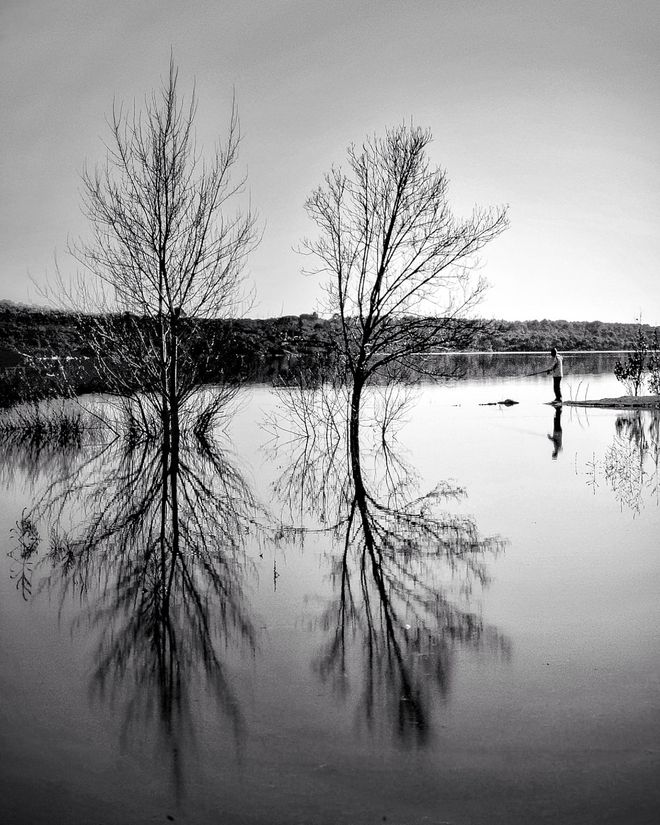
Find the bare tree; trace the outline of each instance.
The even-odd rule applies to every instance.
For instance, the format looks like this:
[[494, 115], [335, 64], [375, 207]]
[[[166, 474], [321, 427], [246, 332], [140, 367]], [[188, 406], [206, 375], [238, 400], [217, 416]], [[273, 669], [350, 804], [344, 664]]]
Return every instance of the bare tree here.
[[340, 316], [345, 364], [352, 377], [353, 391], [351, 406], [354, 428], [358, 425], [360, 400], [363, 388], [377, 372], [428, 368], [419, 357], [434, 351], [466, 347], [480, 325], [469, 317], [485, 290], [484, 280], [474, 274], [477, 252], [507, 227], [506, 208], [476, 209], [467, 220], [455, 219], [447, 200], [447, 175], [443, 169], [432, 167], [427, 153], [431, 132], [406, 123], [387, 131], [384, 137], [371, 137], [359, 148], [353, 145], [348, 148], [349, 174], [334, 167], [306, 202], [307, 212], [321, 232], [317, 239], [305, 241], [304, 248], [320, 262], [313, 272], [329, 274], [327, 286], [330, 309]]
[[[243, 189], [245, 178], [232, 179], [240, 142], [238, 112], [233, 102], [225, 141], [203, 160], [196, 148], [194, 126], [197, 104], [194, 90], [187, 104], [177, 92], [178, 70], [171, 59], [168, 78], [159, 92], [146, 99], [143, 111], [113, 106], [106, 163], [92, 171], [85, 169], [82, 176], [84, 210], [92, 225], [92, 240], [74, 245], [71, 252], [106, 287], [119, 310], [150, 321], [134, 325], [132, 336], [124, 323], [126, 357], [125, 373], [138, 367], [146, 383], [146, 372], [153, 371], [160, 398], [160, 411], [164, 424], [176, 428], [180, 404], [195, 389], [193, 358], [183, 359], [183, 345], [194, 333], [195, 320], [222, 316], [236, 308], [244, 260], [257, 241], [255, 217], [251, 211], [226, 213], [228, 205]], [[107, 327], [98, 334], [99, 347], [108, 351]], [[114, 362], [108, 362], [108, 372], [116, 377], [123, 369]]]

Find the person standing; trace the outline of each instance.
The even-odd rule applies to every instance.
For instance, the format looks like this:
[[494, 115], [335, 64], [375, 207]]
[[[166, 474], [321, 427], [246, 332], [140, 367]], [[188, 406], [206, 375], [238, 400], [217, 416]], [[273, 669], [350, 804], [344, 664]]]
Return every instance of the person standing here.
[[553, 386], [555, 398], [552, 403], [557, 404], [562, 404], [561, 382], [563, 375], [563, 361], [562, 357], [558, 352], [556, 348], [552, 346], [550, 353], [553, 359], [553, 363], [546, 372], [549, 374], [551, 373], [553, 377]]

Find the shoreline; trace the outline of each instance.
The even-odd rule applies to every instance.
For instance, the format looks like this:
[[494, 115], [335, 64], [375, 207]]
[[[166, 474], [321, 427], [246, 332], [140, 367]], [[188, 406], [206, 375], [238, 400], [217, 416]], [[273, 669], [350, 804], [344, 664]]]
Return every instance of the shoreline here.
[[656, 395], [648, 395], [646, 396], [622, 396], [614, 398], [606, 398], [594, 400], [574, 401], [575, 400], [564, 401], [562, 406], [599, 408], [622, 409], [655, 409], [660, 408], [660, 396]]

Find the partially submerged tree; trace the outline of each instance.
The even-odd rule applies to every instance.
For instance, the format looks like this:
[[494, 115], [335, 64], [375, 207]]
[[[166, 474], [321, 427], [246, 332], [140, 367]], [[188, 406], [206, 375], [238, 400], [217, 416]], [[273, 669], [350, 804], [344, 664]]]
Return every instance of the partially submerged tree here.
[[384, 137], [370, 137], [361, 147], [351, 146], [348, 150], [349, 174], [335, 167], [307, 201], [306, 210], [321, 232], [318, 238], [303, 245], [320, 262], [314, 271], [330, 276], [327, 285], [330, 309], [340, 316], [345, 364], [353, 381], [352, 408], [353, 427], [357, 426], [362, 389], [378, 372], [427, 368], [420, 357], [436, 351], [465, 348], [479, 328], [479, 323], [469, 317], [485, 290], [484, 280], [474, 274], [477, 252], [507, 227], [506, 208], [475, 209], [470, 217], [461, 221], [454, 216], [447, 201], [447, 175], [443, 169], [432, 167], [426, 150], [431, 140], [430, 131], [404, 124], [387, 131]]
[[[119, 312], [125, 312], [121, 357], [104, 359], [108, 373], [120, 382], [139, 370], [143, 388], [151, 374], [160, 402], [160, 412], [164, 425], [176, 427], [179, 407], [196, 387], [194, 358], [184, 358], [185, 345], [194, 337], [195, 319], [224, 316], [236, 308], [243, 264], [257, 237], [254, 214], [237, 210], [230, 215], [225, 211], [242, 189], [246, 178], [231, 179], [238, 156], [240, 137], [237, 109], [233, 103], [225, 140], [203, 161], [196, 147], [194, 126], [197, 104], [194, 89], [188, 104], [177, 93], [178, 70], [171, 59], [168, 77], [160, 92], [147, 99], [142, 112], [114, 107], [109, 123], [111, 132], [105, 164], [93, 171], [83, 171], [84, 210], [92, 225], [92, 240], [73, 246], [73, 255], [104, 285]], [[106, 326], [98, 329], [97, 349], [112, 352], [116, 328]], [[126, 328], [131, 316], [142, 320]]]

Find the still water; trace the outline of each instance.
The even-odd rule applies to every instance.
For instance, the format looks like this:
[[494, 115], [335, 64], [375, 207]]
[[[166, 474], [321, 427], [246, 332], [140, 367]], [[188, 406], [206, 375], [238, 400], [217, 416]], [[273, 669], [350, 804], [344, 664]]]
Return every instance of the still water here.
[[[396, 436], [384, 448], [378, 426], [366, 415], [360, 453], [368, 490], [359, 501], [348, 485], [349, 465], [340, 432], [308, 423], [316, 413], [288, 391], [259, 385], [244, 391], [215, 448], [184, 447], [180, 455], [175, 534], [162, 543], [164, 514], [160, 452], [152, 445], [128, 448], [98, 436], [72, 450], [31, 450], [6, 442], [0, 449], [0, 738], [2, 753], [0, 816], [7, 823], [453, 823], [649, 823], [658, 821], [660, 751], [658, 414], [564, 407], [560, 415], [545, 403], [553, 396], [549, 378], [518, 378], [497, 359], [473, 359], [467, 381], [419, 387], [396, 417]], [[609, 369], [567, 359], [564, 397], [605, 397], [622, 394]], [[376, 392], [367, 403], [382, 410], [383, 399]], [[492, 405], [507, 398], [520, 402], [513, 406]]]

